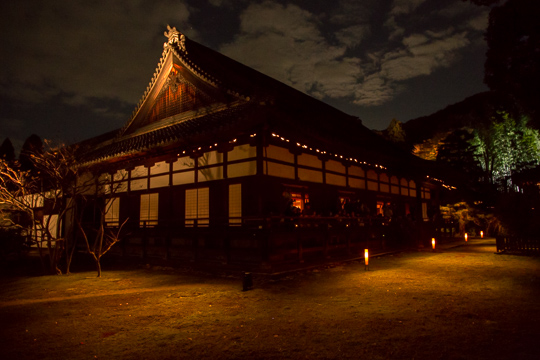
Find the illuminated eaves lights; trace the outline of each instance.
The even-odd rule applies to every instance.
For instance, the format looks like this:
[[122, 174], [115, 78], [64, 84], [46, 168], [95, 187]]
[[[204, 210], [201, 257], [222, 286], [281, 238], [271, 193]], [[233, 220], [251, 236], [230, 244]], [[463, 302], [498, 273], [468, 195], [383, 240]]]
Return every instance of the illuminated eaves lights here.
[[[366, 161], [362, 162], [357, 159], [349, 158], [345, 157], [345, 159], [343, 155], [338, 154], [328, 153], [328, 155], [332, 156], [349, 161], [358, 163], [383, 169], [387, 169], [385, 166], [374, 164], [367, 163]], [[290, 140], [286, 138], [275, 133], [272, 133], [271, 136], [280, 139], [281, 141], [290, 142]], [[296, 146], [313, 151], [313, 148], [308, 146], [309, 145], [298, 143], [300, 142], [296, 142]], [[322, 154], [327, 154], [327, 152], [326, 151], [322, 151], [319, 149], [315, 149], [315, 152]]]

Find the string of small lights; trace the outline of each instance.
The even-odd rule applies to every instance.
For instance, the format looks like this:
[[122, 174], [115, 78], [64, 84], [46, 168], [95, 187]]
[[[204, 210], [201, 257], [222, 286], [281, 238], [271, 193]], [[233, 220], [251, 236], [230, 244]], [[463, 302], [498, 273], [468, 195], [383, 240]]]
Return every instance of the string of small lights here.
[[[311, 147], [307, 145], [296, 142], [296, 146], [300, 147], [307, 150], [321, 154], [331, 156], [348, 161], [373, 167], [386, 170], [387, 168], [382, 165], [369, 163], [365, 161], [359, 161], [358, 159], [351, 157], [347, 157], [343, 155], [335, 153], [330, 153], [326, 151]], [[278, 138], [280, 140], [288, 143], [292, 141], [286, 138], [275, 133], [271, 133], [272, 137]]]
[[433, 177], [431, 177], [428, 175], [426, 175], [426, 179], [427, 178], [433, 181], [440, 183], [441, 185], [442, 186], [448, 190], [456, 190], [457, 188], [453, 186], [445, 184], [444, 181]]

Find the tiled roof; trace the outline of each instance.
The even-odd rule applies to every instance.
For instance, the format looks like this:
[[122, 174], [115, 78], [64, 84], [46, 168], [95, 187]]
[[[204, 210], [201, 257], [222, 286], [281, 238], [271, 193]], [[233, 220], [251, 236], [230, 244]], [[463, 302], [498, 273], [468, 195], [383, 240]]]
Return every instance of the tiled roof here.
[[[104, 139], [85, 155], [87, 162], [96, 162], [148, 151], [157, 148], [192, 146], [201, 141], [216, 142], [226, 134], [233, 137], [235, 132], [253, 130], [264, 123], [270, 131], [277, 131], [289, 133], [290, 137], [334, 147], [341, 151], [364, 155], [384, 162], [401, 163], [405, 160], [411, 160], [412, 156], [384, 140], [362, 125], [361, 121], [280, 82], [185, 37], [173, 28], [169, 28], [169, 39], [154, 75], [135, 111], [133, 116], [115, 137]], [[193, 116], [187, 112], [160, 121], [150, 127], [143, 122], [133, 122], [138, 111], [142, 111], [144, 102], [150, 101], [153, 87], [165, 76], [164, 68], [167, 61], [172, 61], [184, 67], [194, 85], [213, 87], [217, 91], [232, 96], [236, 101], [235, 106], [222, 109], [210, 109], [208, 114], [201, 116], [195, 112]]]
[[124, 156], [159, 148], [164, 148], [172, 146], [181, 147], [188, 147], [197, 145], [197, 141], [203, 141], [211, 136], [214, 142], [218, 138], [229, 139], [226, 137], [232, 130], [237, 131], [241, 126], [245, 126], [247, 116], [252, 110], [251, 104], [247, 104], [229, 108], [191, 119], [182, 121], [146, 132], [119, 138], [112, 138], [100, 144], [87, 144], [87, 151], [84, 157], [84, 161], [89, 162], [95, 162], [107, 160], [116, 157]]

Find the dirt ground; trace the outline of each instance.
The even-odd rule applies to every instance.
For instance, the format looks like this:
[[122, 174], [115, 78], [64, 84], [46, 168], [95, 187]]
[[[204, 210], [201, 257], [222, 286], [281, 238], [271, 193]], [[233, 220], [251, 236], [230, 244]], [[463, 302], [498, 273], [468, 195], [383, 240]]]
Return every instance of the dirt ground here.
[[540, 257], [495, 254], [494, 241], [476, 239], [457, 247], [436, 251], [411, 251], [370, 259], [369, 272], [360, 261], [336, 264], [289, 274], [277, 280], [255, 276], [253, 290], [243, 291], [240, 276], [219, 277], [161, 267], [140, 268], [122, 271], [105, 269], [102, 279], [95, 278], [95, 272], [76, 273], [69, 276], [4, 276], [0, 278], [0, 358], [6, 359], [358, 359], [540, 359]]

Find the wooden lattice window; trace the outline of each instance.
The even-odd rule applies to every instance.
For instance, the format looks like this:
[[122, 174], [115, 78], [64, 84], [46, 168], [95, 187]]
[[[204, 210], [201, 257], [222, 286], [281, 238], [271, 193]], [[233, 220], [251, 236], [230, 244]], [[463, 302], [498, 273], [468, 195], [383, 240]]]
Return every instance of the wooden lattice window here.
[[229, 187], [229, 225], [241, 225], [242, 221], [242, 197], [241, 184], [230, 184]]
[[158, 211], [159, 193], [152, 193], [150, 194], [142, 194], [140, 198], [140, 226], [154, 226], [158, 224]]
[[107, 200], [106, 206], [105, 209], [105, 223], [109, 226], [119, 226], [120, 201], [120, 198], [116, 197]]
[[194, 189], [187, 189], [185, 196], [185, 225], [189, 227], [198, 226], [209, 226], [209, 189], [207, 186], [206, 188]]

